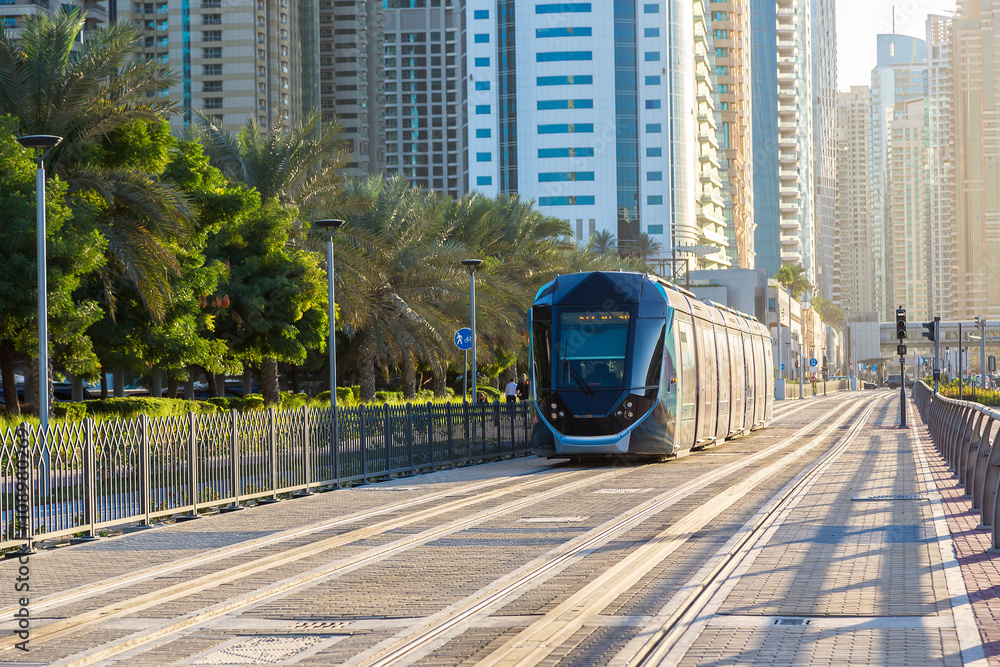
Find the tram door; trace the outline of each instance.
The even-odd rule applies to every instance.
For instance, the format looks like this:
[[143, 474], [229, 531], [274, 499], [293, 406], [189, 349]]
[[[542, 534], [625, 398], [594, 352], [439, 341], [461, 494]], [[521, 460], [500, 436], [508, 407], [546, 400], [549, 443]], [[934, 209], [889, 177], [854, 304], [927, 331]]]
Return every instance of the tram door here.
[[680, 405], [677, 436], [677, 444], [680, 449], [687, 449], [694, 445], [695, 438], [697, 386], [697, 371], [694, 340], [694, 329], [691, 321], [684, 319], [688, 316], [676, 314], [675, 318], [677, 333], [677, 345], [680, 355]]
[[729, 349], [724, 325], [716, 324], [715, 339], [718, 358], [718, 382], [719, 386], [718, 409], [718, 422], [716, 428], [716, 437], [723, 440], [729, 432], [731, 380], [730, 368]]
[[730, 328], [728, 334], [733, 381], [732, 387], [730, 432], [744, 431], [744, 408], [746, 396], [747, 377], [746, 366], [741, 343], [740, 333], [738, 329]]
[[745, 415], [745, 419], [744, 424], [747, 431], [751, 429], [754, 423], [755, 405], [755, 400], [758, 393], [755, 386], [757, 371], [755, 367], [755, 358], [751, 338], [748, 332], [742, 332], [742, 338], [743, 350], [747, 372]]
[[717, 420], [716, 408], [717, 404], [718, 384], [714, 335], [712, 330], [699, 321], [696, 325], [699, 334], [697, 360], [699, 378], [698, 395], [699, 402], [698, 427], [698, 442], [714, 439]]

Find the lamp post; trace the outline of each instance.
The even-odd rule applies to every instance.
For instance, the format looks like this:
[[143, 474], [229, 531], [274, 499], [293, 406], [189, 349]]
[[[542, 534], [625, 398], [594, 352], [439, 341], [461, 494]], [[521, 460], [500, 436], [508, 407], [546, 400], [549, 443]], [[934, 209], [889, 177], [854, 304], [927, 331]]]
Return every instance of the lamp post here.
[[328, 235], [327, 244], [327, 258], [329, 317], [329, 349], [331, 424], [332, 450], [334, 465], [334, 477], [337, 481], [336, 485], [339, 487], [340, 471], [339, 448], [339, 422], [337, 412], [335, 334], [336, 313], [335, 306], [333, 238], [337, 229], [344, 224], [344, 220], [336, 219], [324, 219], [315, 221], [316, 226], [326, 231]]
[[328, 235], [327, 244], [329, 320], [329, 347], [331, 407], [335, 412], [337, 406], [336, 387], [335, 325], [336, 320], [335, 303], [333, 237], [337, 229], [344, 224], [345, 220], [335, 219], [324, 219], [315, 221], [316, 226], [326, 231]]
[[[17, 138], [22, 147], [35, 150], [36, 166], [36, 223], [37, 245], [38, 321], [39, 366], [38, 389], [38, 405], [41, 430], [46, 434], [48, 425], [49, 395], [47, 308], [46, 218], [45, 201], [45, 178], [44, 159], [47, 150], [55, 147], [62, 141], [62, 137], [51, 135], [26, 135]], [[48, 464], [46, 451], [46, 470]]]
[[465, 266], [469, 268], [470, 278], [470, 302], [472, 341], [471, 355], [472, 393], [474, 403], [477, 393], [477, 365], [476, 361], [477, 339], [475, 298], [474, 270], [482, 264], [483, 260], [479, 259], [465, 259], [460, 262]]

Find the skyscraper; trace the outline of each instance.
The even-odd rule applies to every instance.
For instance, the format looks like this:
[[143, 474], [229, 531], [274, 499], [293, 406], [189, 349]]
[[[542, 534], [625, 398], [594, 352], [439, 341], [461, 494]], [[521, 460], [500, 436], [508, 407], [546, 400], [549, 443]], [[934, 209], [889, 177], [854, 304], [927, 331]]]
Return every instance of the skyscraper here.
[[932, 15], [927, 18], [927, 84], [925, 109], [927, 153], [927, 170], [924, 188], [927, 201], [925, 208], [929, 229], [929, 317], [938, 316], [945, 320], [956, 320], [956, 301], [954, 291], [961, 284], [956, 279], [956, 253], [957, 235], [955, 209], [954, 77], [952, 35], [952, 18]]
[[955, 178], [956, 182], [957, 271], [962, 281], [961, 288], [953, 293], [957, 303], [956, 317], [968, 319], [978, 316], [994, 320], [1000, 318], [1000, 187], [1000, 97], [997, 66], [1000, 61], [1000, 39], [997, 23], [1000, 18], [1000, 0], [959, 0], [957, 16], [954, 21], [954, 103], [956, 162]]
[[831, 0], [812, 0], [813, 147], [815, 156], [814, 177], [814, 228], [815, 271], [817, 295], [829, 300], [833, 298], [833, 267], [835, 251], [835, 236], [837, 157], [837, 87], [836, 24], [835, 3]]
[[930, 236], [926, 212], [926, 181], [927, 149], [925, 135], [924, 96], [896, 100], [889, 128], [889, 148], [887, 166], [887, 224], [890, 241], [887, 245], [887, 253], [892, 267], [890, 304], [904, 306], [912, 320], [925, 320], [930, 317], [930, 307], [928, 302], [930, 245]]
[[469, 187], [485, 193], [516, 192], [535, 201], [543, 212], [569, 221], [579, 243], [585, 243], [597, 230], [615, 234], [623, 251], [631, 251], [641, 231], [648, 233], [669, 257], [673, 247], [701, 243], [696, 208], [698, 191], [696, 93], [693, 0], [652, 0], [638, 4], [632, 1], [519, 3], [512, 0], [469, 0], [465, 7], [468, 99]]
[[869, 218], [873, 231], [874, 288], [877, 301], [874, 308], [888, 321], [893, 318], [896, 307], [901, 304], [893, 303], [895, 292], [892, 282], [894, 274], [893, 259], [890, 246], [893, 241], [891, 223], [889, 219], [889, 155], [891, 124], [897, 103], [923, 97], [926, 66], [925, 42], [921, 39], [900, 35], [877, 35], [877, 66], [872, 70], [870, 95], [869, 174], [871, 184]]
[[866, 86], [854, 86], [849, 91], [838, 94], [837, 119], [837, 178], [834, 270], [832, 297], [836, 304], [855, 313], [876, 311], [873, 232], [868, 219], [870, 187], [868, 150], [870, 146], [869, 92]]

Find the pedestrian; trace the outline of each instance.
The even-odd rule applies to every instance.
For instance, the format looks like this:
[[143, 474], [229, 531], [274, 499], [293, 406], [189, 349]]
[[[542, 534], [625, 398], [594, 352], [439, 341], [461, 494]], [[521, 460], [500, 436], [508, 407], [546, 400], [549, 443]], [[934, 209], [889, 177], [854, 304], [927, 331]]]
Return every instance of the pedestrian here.
[[527, 374], [522, 373], [520, 382], [517, 384], [516, 393], [518, 400], [529, 400], [531, 395], [531, 389]]
[[517, 401], [518, 395], [518, 385], [513, 376], [512, 376], [506, 386], [505, 391], [506, 399], [507, 403], [513, 403]]

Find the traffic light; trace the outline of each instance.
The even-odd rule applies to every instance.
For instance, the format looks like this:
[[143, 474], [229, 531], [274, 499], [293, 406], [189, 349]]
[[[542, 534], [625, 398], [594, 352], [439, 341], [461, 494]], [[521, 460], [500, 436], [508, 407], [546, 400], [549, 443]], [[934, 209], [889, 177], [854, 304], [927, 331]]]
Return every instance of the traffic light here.
[[922, 323], [922, 325], [925, 330], [921, 335], [933, 343], [935, 340], [935, 321]]
[[896, 312], [896, 336], [898, 340], [902, 340], [906, 339], [906, 311], [903, 307], [899, 307]]

